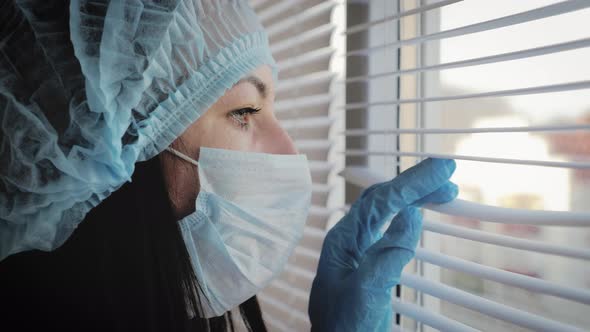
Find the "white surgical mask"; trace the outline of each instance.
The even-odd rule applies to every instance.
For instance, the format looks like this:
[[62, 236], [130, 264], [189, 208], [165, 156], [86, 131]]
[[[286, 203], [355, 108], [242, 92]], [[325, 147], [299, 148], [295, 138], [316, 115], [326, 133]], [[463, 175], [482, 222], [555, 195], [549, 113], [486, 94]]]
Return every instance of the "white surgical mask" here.
[[307, 158], [303, 155], [282, 155], [236, 151], [201, 147], [198, 162], [171, 148], [167, 150], [197, 166], [201, 188], [196, 201], [196, 211], [179, 221], [184, 241], [189, 253], [196, 276], [201, 287], [199, 291], [204, 317], [209, 318], [219, 316], [241, 304], [264, 288], [285, 266], [288, 259], [301, 237], [311, 202], [311, 178]]

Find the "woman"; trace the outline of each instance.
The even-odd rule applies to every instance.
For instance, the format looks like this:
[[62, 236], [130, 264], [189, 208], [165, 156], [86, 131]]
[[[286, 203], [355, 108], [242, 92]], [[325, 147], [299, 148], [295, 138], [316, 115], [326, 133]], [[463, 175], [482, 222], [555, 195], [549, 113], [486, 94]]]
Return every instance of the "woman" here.
[[[0, 11], [2, 57], [0, 63], [1, 140], [0, 197], [0, 321], [14, 330], [197, 331], [226, 331], [241, 323], [254, 332], [266, 330], [255, 295], [281, 271], [301, 236], [311, 197], [311, 181], [307, 161], [296, 149], [274, 115], [273, 105], [276, 70], [265, 34], [253, 12], [241, 1], [112, 1], [8, 1]], [[448, 180], [454, 170], [454, 161], [428, 159], [392, 180], [366, 189], [343, 219], [327, 235], [310, 299], [309, 313], [314, 331], [388, 331], [391, 327], [391, 290], [399, 281], [401, 270], [413, 256], [422, 224], [417, 207], [425, 203], [444, 203], [456, 197], [457, 187]], [[390, 227], [382, 236], [379, 229], [395, 215]]]

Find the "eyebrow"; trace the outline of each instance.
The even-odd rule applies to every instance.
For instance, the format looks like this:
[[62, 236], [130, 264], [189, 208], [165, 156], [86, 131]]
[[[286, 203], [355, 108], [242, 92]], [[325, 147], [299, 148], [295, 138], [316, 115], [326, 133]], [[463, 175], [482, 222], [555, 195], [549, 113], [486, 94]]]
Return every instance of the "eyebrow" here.
[[267, 94], [267, 86], [262, 80], [255, 76], [251, 75], [239, 80], [234, 86], [245, 82], [252, 84], [255, 87], [262, 98], [266, 98]]

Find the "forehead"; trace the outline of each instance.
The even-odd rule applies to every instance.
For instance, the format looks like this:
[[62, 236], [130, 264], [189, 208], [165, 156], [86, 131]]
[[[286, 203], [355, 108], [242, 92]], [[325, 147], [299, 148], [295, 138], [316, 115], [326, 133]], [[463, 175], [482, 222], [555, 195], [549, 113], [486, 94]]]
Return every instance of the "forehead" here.
[[255, 89], [264, 99], [269, 95], [274, 94], [274, 81], [272, 77], [272, 72], [269, 66], [264, 65], [259, 67], [251, 72], [247, 74], [234, 85], [231, 90], [238, 90], [242, 88]]
[[225, 93], [216, 103], [219, 106], [225, 106], [230, 107], [237, 103], [249, 103], [251, 104], [274, 99], [274, 82], [271, 68], [267, 65], [263, 65], [248, 73], [239, 81], [230, 88]]
[[267, 86], [267, 87], [275, 89], [274, 88], [274, 84], [271, 67], [267, 65], [261, 65], [251, 72], [244, 76], [254, 76], [262, 80]]

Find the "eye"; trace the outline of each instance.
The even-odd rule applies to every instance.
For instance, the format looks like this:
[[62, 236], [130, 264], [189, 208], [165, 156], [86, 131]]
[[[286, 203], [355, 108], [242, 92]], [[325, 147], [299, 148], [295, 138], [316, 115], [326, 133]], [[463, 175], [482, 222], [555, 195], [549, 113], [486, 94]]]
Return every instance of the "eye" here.
[[253, 115], [259, 112], [262, 109], [256, 108], [247, 107], [229, 112], [228, 115], [241, 129], [247, 129], [249, 125], [249, 116]]

